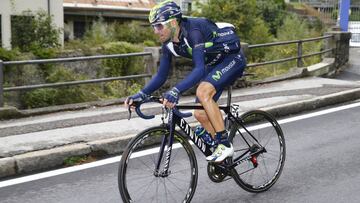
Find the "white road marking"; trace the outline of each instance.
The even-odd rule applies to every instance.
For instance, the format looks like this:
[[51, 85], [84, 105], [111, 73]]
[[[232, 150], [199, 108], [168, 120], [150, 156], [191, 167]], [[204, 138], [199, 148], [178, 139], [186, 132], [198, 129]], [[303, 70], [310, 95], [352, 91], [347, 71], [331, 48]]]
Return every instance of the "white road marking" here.
[[336, 112], [349, 109], [358, 107], [360, 106], [360, 102], [356, 102], [358, 103], [349, 104], [344, 106], [335, 107], [330, 109], [322, 110], [320, 111], [307, 114], [293, 117], [285, 119], [278, 120], [279, 124], [283, 124], [296, 121], [305, 119], [313, 117], [319, 116]]
[[[78, 171], [96, 167], [114, 163], [119, 162], [121, 158], [121, 156], [114, 157], [98, 161], [81, 165], [60, 169], [50, 171], [32, 175], [27, 176], [8, 180], [0, 182], [0, 188], [6, 187], [14, 185], [37, 180], [51, 177], [64, 174]], [[350, 104], [320, 111], [316, 112], [284, 119], [278, 120], [279, 124], [283, 124], [314, 117], [332, 113], [340, 111], [358, 107], [360, 106], [360, 102]], [[156, 148], [151, 149], [139, 152], [133, 154], [134, 157], [138, 157], [156, 153], [157, 152]], [[257, 129], [267, 127], [263, 125], [256, 126]], [[179, 145], [177, 146], [173, 146], [173, 149], [181, 146]], [[255, 130], [255, 125], [254, 127], [253, 125], [252, 130]]]
[[[98, 161], [93, 162], [75, 166], [50, 171], [36, 174], [22, 177], [9, 180], [0, 182], [0, 188], [6, 187], [14, 185], [37, 180], [51, 177], [64, 174], [78, 171], [96, 167], [114, 163], [119, 162], [120, 162], [121, 156], [118, 156], [106, 159], [105, 159]], [[133, 153], [130, 158], [133, 158], [140, 157], [156, 153], [159, 151], [159, 147], [155, 148], [154, 148]], [[172, 149], [175, 149], [180, 147], [181, 145], [178, 143], [173, 145]]]

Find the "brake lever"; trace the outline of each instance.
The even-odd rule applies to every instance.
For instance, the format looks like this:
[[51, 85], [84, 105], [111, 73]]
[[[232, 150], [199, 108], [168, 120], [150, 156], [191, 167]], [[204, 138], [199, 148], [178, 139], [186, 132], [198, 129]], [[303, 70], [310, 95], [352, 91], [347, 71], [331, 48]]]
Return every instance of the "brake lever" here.
[[130, 104], [129, 106], [128, 109], [129, 117], [128, 115], [128, 120], [132, 119], [131, 118], [132, 113]]
[[164, 116], [165, 114], [165, 119], [167, 119], [169, 114], [169, 109], [164, 106], [163, 109], [164, 113], [165, 112]]

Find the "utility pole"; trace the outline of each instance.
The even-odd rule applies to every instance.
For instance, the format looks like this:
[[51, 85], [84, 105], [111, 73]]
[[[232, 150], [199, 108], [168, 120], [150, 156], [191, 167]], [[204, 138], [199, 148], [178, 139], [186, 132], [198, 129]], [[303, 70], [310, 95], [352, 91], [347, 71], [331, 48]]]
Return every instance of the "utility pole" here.
[[349, 15], [350, 5], [350, 1], [352, 0], [339, 0], [339, 24], [341, 31], [348, 31]]

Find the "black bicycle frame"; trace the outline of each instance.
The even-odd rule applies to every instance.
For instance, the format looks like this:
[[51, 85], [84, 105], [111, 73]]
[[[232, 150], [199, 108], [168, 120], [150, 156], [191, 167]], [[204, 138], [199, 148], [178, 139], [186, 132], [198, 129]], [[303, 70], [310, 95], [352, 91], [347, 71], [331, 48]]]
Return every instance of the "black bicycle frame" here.
[[[171, 110], [169, 113], [168, 121], [169, 135], [171, 136], [165, 136], [163, 137], [156, 166], [156, 171], [158, 174], [160, 167], [161, 161], [164, 154], [164, 150], [166, 145], [168, 146], [165, 157], [164, 168], [162, 174], [166, 176], [168, 173], [169, 166], [171, 155], [172, 147], [174, 140], [174, 135], [175, 127], [178, 126], [195, 145], [205, 156], [209, 156], [214, 152], [210, 149], [213, 148], [197, 136], [195, 136], [195, 133], [185, 119], [177, 115]], [[247, 130], [243, 123], [238, 120], [238, 116], [231, 113], [231, 87], [228, 92], [228, 98], [226, 106], [219, 106], [220, 110], [224, 111], [227, 116], [227, 119], [231, 120], [235, 122], [239, 125], [257, 142], [258, 142], [256, 138]], [[243, 158], [250, 150], [247, 151], [238, 157], [234, 159], [233, 163], [228, 167], [234, 167], [251, 158], [251, 156], [256, 155], [263, 152], [265, 149], [262, 147], [254, 153], [253, 153]], [[190, 105], [179, 105], [175, 107], [179, 110], [185, 110], [204, 109], [202, 106]], [[240, 130], [239, 133], [243, 139], [247, 144], [250, 148], [250, 144], [246, 140]]]

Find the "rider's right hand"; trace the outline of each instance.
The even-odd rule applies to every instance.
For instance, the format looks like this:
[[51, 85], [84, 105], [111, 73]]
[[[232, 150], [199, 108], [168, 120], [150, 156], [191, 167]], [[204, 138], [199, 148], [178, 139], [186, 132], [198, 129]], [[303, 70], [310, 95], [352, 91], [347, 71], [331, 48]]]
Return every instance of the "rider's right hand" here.
[[131, 96], [130, 96], [125, 100], [124, 104], [126, 108], [127, 108], [133, 104], [133, 102], [142, 102], [146, 97], [147, 99], [148, 95], [144, 93], [141, 91], [136, 94]]

